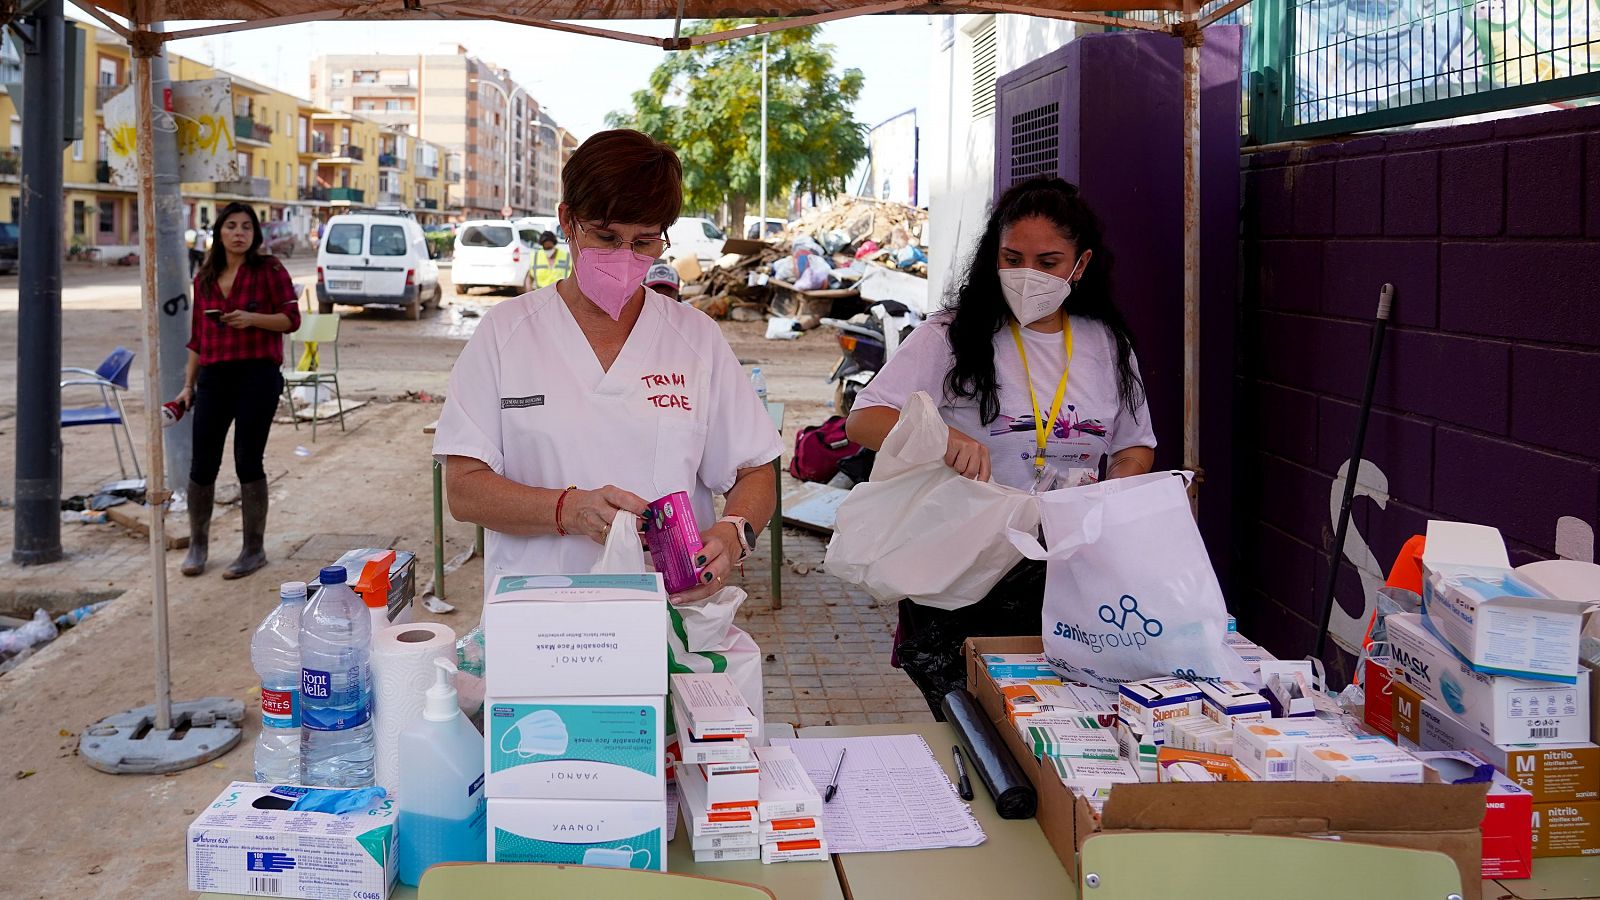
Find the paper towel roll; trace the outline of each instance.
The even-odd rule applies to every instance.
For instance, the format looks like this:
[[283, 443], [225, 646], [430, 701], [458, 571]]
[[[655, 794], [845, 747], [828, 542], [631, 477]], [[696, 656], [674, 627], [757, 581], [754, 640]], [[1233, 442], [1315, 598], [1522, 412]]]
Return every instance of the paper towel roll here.
[[424, 705], [424, 692], [435, 683], [435, 659], [445, 659], [453, 663], [455, 658], [455, 634], [449, 627], [435, 623], [414, 623], [387, 627], [380, 631], [374, 639], [371, 663], [373, 677], [374, 737], [377, 784], [393, 792], [399, 788], [399, 738], [402, 731], [420, 716]]

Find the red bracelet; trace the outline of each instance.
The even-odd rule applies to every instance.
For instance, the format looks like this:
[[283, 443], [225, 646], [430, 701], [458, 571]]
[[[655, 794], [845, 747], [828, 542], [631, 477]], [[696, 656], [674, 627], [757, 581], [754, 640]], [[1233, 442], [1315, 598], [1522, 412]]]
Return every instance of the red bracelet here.
[[558, 536], [568, 536], [568, 532], [562, 527], [562, 513], [565, 500], [568, 493], [576, 489], [576, 485], [572, 485], [562, 491], [558, 499], [555, 510], [555, 523]]

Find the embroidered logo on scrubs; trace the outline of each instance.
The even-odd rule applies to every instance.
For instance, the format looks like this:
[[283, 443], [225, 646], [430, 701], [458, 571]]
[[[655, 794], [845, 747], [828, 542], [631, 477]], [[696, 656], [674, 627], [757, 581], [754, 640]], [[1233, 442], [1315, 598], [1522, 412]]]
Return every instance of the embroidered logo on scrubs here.
[[501, 398], [501, 409], [518, 409], [536, 407], [542, 407], [545, 402], [545, 395], [532, 395], [523, 397]]

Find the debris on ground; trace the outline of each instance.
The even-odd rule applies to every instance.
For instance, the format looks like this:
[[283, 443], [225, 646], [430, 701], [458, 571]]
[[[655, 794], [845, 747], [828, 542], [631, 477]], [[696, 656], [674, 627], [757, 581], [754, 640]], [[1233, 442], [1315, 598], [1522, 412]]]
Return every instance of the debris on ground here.
[[42, 609], [38, 609], [31, 619], [17, 627], [0, 632], [0, 672], [10, 670], [6, 664], [26, 655], [31, 655], [35, 647], [49, 642], [58, 635], [58, 629], [50, 614]]

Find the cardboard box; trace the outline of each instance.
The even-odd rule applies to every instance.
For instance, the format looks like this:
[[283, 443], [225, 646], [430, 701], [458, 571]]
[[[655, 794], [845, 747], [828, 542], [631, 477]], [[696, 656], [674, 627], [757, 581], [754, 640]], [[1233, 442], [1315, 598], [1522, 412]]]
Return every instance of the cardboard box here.
[[807, 839], [772, 843], [764, 843], [761, 848], [761, 859], [764, 865], [785, 862], [814, 861], [828, 861], [830, 857], [825, 839]]
[[686, 725], [691, 735], [699, 740], [746, 738], [756, 734], [759, 726], [755, 715], [731, 678], [726, 673], [687, 673], [670, 676], [670, 690], [675, 706], [675, 717], [680, 710], [684, 716], [677, 719], [681, 726]]
[[668, 623], [666, 596], [659, 575], [501, 575], [486, 598], [484, 612], [485, 656], [497, 660], [486, 672], [485, 695], [498, 697], [573, 696], [658, 696], [667, 693], [666, 643]]
[[716, 834], [759, 833], [757, 809], [750, 807], [714, 810], [710, 805], [705, 778], [699, 766], [680, 763], [675, 769], [680, 793], [680, 804], [684, 820], [689, 825], [692, 838]]
[[1207, 753], [1164, 746], [1157, 753], [1158, 782], [1248, 782], [1256, 780], [1231, 756]]
[[768, 746], [755, 749], [756, 756], [760, 763], [759, 794], [759, 817], [762, 822], [799, 818], [820, 817], [823, 811], [823, 802], [820, 794], [803, 767], [790, 749], [784, 746]]
[[1126, 683], [1119, 686], [1118, 697], [1119, 716], [1156, 745], [1165, 743], [1167, 722], [1175, 718], [1201, 715], [1201, 691], [1193, 682], [1176, 678], [1159, 678]]
[[[1484, 879], [1527, 879], [1532, 875], [1532, 832], [1533, 796], [1485, 761], [1465, 751], [1426, 751], [1415, 754], [1447, 783], [1461, 783], [1455, 775], [1478, 780], [1482, 774], [1478, 769], [1487, 769], [1491, 781], [1485, 804], [1485, 816], [1480, 826], [1483, 837], [1482, 875]], [[1469, 767], [1475, 771], [1469, 776], [1464, 774]]]
[[1041, 653], [1042, 638], [1033, 636], [969, 638], [965, 645], [969, 688], [1038, 793], [1037, 821], [1065, 869], [1076, 878], [1078, 853], [1089, 836], [1106, 831], [1199, 831], [1313, 836], [1445, 853], [1455, 861], [1465, 884], [1472, 884], [1480, 874], [1481, 838], [1478, 826], [1484, 812], [1484, 785], [1421, 784], [1233, 783], [1188, 785], [1177, 794], [1169, 784], [1121, 784], [1113, 787], [1102, 818], [1097, 818], [1093, 806], [1061, 783], [1053, 768], [1034, 758], [1014, 729], [1007, 728], [1001, 696], [979, 660], [982, 653]]
[[397, 873], [396, 807], [394, 798], [375, 800], [362, 809], [340, 814], [289, 811], [287, 807], [310, 789], [293, 786], [233, 781], [189, 826], [185, 845], [189, 891], [272, 896], [312, 896], [352, 900], [385, 899]]
[[666, 871], [666, 801], [528, 800], [491, 798], [488, 802], [488, 861], [575, 864]]
[[1021, 718], [1017, 722], [1017, 728], [1037, 757], [1074, 757], [1084, 759], [1117, 760], [1120, 756], [1119, 744], [1110, 729], [1100, 727], [1097, 719], [1086, 716], [1074, 717], [1051, 713]]
[[1404, 682], [1396, 681], [1393, 686], [1393, 723], [1401, 746], [1428, 751], [1465, 750], [1493, 765], [1533, 795], [1535, 802], [1574, 802], [1600, 798], [1600, 746], [1586, 742], [1563, 744], [1493, 744], [1466, 724], [1444, 712]]
[[1201, 682], [1197, 684], [1202, 694], [1202, 714], [1221, 725], [1231, 726], [1236, 721], [1264, 720], [1270, 716], [1271, 704], [1257, 691], [1241, 682], [1222, 680], [1211, 682]]
[[1235, 725], [1235, 758], [1258, 781], [1297, 781], [1299, 745], [1304, 744], [1346, 740], [1352, 737], [1347, 729], [1337, 722], [1315, 718], [1294, 717], [1269, 719], [1255, 722], [1242, 722]]
[[1534, 803], [1532, 818], [1532, 857], [1537, 858], [1591, 856], [1600, 855], [1600, 801], [1567, 803]]
[[499, 700], [492, 697], [485, 702], [486, 795], [503, 799], [663, 800], [665, 796], [663, 733], [663, 700], [659, 697], [608, 698], [592, 697]]
[[687, 728], [687, 720], [674, 698], [668, 701], [672, 704], [677, 731], [676, 749], [678, 763], [697, 765], [724, 762], [747, 762], [755, 758], [748, 739], [738, 738], [699, 740], [693, 737]]
[[1304, 781], [1341, 782], [1424, 783], [1424, 765], [1410, 753], [1385, 740], [1367, 739], [1302, 745], [1297, 751], [1297, 777]]
[[1552, 597], [1512, 573], [1503, 539], [1495, 528], [1467, 523], [1430, 521], [1423, 558], [1423, 611], [1431, 628], [1473, 667], [1483, 673], [1570, 682], [1578, 672], [1578, 649], [1585, 605]]

